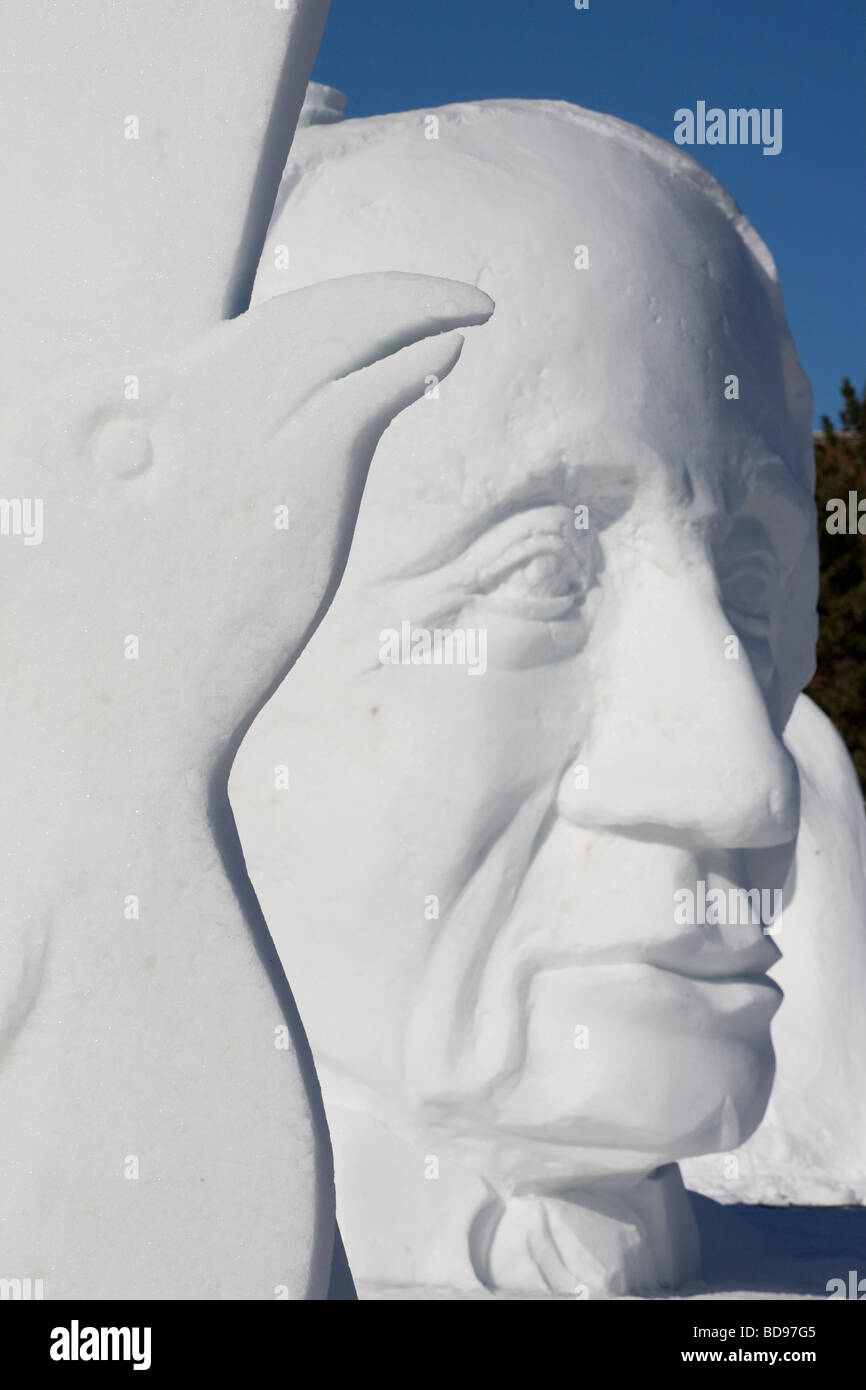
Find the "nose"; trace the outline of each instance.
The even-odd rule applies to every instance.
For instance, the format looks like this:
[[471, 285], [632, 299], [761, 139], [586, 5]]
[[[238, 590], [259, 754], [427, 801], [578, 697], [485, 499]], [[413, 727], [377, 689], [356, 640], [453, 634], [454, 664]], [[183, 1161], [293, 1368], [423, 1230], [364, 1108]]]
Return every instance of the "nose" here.
[[562, 777], [557, 802], [560, 814], [579, 825], [619, 828], [692, 846], [761, 847], [783, 844], [795, 838], [799, 819], [799, 779], [794, 763], [772, 726], [765, 701], [742, 642], [732, 643], [733, 630], [720, 605], [708, 561], [703, 572], [667, 573], [655, 565], [636, 568], [620, 588], [616, 622], [600, 611], [587, 655], [595, 672], [592, 722], [589, 733]]

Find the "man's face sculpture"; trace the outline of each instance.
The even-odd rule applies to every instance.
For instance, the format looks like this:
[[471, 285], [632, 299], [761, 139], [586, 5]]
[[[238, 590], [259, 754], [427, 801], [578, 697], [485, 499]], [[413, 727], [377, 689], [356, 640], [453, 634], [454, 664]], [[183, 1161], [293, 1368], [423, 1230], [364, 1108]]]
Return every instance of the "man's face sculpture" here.
[[[304, 132], [295, 153], [301, 172], [273, 238], [292, 244], [291, 284], [387, 266], [465, 279], [490, 292], [498, 308], [490, 326], [469, 332], [459, 372], [396, 420], [380, 444], [345, 576], [333, 606], [252, 735], [244, 771], [247, 788], [273, 786], [273, 757], [288, 768], [288, 789], [266, 792], [247, 857], [320, 1067], [326, 1104], [366, 1110], [403, 1137], [460, 1156], [496, 1187], [563, 1190], [740, 1143], [760, 1120], [773, 1076], [770, 1022], [781, 995], [766, 976], [785, 940], [754, 924], [678, 920], [679, 890], [781, 889], [798, 823], [798, 776], [780, 738], [795, 697], [811, 674], [816, 574], [810, 469], [810, 395], [793, 353], [768, 252], [715, 183], [673, 149], [623, 124], [557, 104], [515, 103], [446, 108], [430, 141], [423, 112]], [[278, 275], [259, 284], [260, 297], [288, 284]]]

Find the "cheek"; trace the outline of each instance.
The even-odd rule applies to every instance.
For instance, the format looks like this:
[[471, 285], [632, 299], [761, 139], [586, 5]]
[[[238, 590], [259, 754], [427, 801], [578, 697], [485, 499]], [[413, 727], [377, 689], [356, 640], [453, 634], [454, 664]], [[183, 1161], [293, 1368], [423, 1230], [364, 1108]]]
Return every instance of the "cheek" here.
[[353, 729], [365, 724], [363, 741], [345, 749], [355, 778], [366, 784], [385, 834], [420, 869], [434, 865], [437, 873], [462, 877], [529, 794], [566, 763], [570, 755], [567, 702], [562, 693], [565, 671], [525, 674], [490, 670], [477, 678], [460, 671], [403, 668], [385, 673], [367, 686], [365, 703], [346, 719]]
[[534, 792], [547, 786], [553, 791], [574, 750], [570, 692], [576, 679], [572, 662], [527, 672], [489, 670], [476, 677], [463, 670], [399, 666], [364, 675], [329, 670], [327, 685], [346, 694], [317, 704], [283, 701], [270, 723], [267, 745], [268, 764], [285, 763], [289, 772], [289, 788], [270, 795], [274, 846], [307, 911], [337, 913], [367, 929], [396, 932], [424, 922], [433, 897], [443, 920], [495, 841]]

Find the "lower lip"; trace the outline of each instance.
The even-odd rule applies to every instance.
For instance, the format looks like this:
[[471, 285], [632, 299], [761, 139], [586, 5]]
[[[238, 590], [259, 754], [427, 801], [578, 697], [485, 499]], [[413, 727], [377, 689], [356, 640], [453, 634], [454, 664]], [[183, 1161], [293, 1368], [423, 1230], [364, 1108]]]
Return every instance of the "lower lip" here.
[[783, 998], [782, 989], [765, 975], [759, 975], [725, 978], [699, 978], [667, 971], [658, 971], [663, 974], [671, 975], [708, 1002], [718, 1011], [735, 1013], [759, 1002], [776, 1010]]
[[[783, 999], [783, 993], [774, 981], [767, 979], [766, 973], [718, 980], [697, 980], [687, 974], [680, 974], [648, 966], [656, 976], [662, 976], [667, 987], [664, 994], [682, 1004], [687, 998], [695, 1008], [731, 1023], [768, 1023]], [[657, 982], [653, 981], [653, 991], [657, 990]]]
[[711, 1015], [732, 1022], [772, 1018], [784, 995], [778, 985], [763, 974], [729, 978], [696, 978], [647, 964], [635, 964], [610, 967], [591, 967], [582, 972], [584, 988], [595, 976], [592, 990], [608, 988], [617, 992], [620, 1006], [627, 998], [639, 1010], [645, 1004], [655, 1009], [661, 1006], [669, 1010], [671, 1026], [676, 1026], [677, 1017], [685, 1011]]

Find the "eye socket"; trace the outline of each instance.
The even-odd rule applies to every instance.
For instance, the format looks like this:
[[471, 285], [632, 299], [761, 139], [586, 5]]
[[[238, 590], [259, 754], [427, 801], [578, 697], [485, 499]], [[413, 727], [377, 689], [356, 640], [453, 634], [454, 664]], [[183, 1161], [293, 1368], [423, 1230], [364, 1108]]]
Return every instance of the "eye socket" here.
[[490, 663], [503, 669], [550, 665], [574, 656], [586, 640], [596, 607], [590, 600], [603, 559], [597, 535], [576, 525], [574, 509], [560, 502], [517, 510], [491, 525], [448, 564], [420, 572], [416, 580], [415, 612], [424, 612], [424, 624], [483, 629], [489, 633]]
[[481, 585], [479, 591], [488, 603], [502, 611], [541, 621], [550, 621], [567, 615], [583, 597], [585, 586], [573, 558], [568, 555], [563, 547], [561, 554], [550, 548], [530, 555]]
[[746, 561], [727, 573], [723, 581], [723, 598], [726, 609], [731, 615], [753, 625], [767, 628], [771, 623], [774, 615], [776, 594], [772, 577], [765, 565], [759, 561]]
[[511, 537], [504, 535], [494, 550], [491, 546], [481, 558], [470, 588], [474, 600], [507, 616], [545, 622], [570, 617], [582, 603], [590, 584], [594, 561], [593, 539], [585, 532], [575, 532], [571, 515], [562, 508], [549, 508], [522, 516], [518, 532], [512, 523]]
[[771, 685], [776, 673], [775, 645], [780, 599], [778, 579], [760, 557], [746, 557], [722, 576], [721, 594], [725, 611], [740, 635], [759, 686], [765, 689]]
[[92, 442], [91, 451], [93, 462], [98, 469], [106, 473], [112, 473], [121, 478], [130, 479], [146, 473], [153, 465], [154, 457], [149, 428], [143, 419], [114, 417], [98, 427]]

